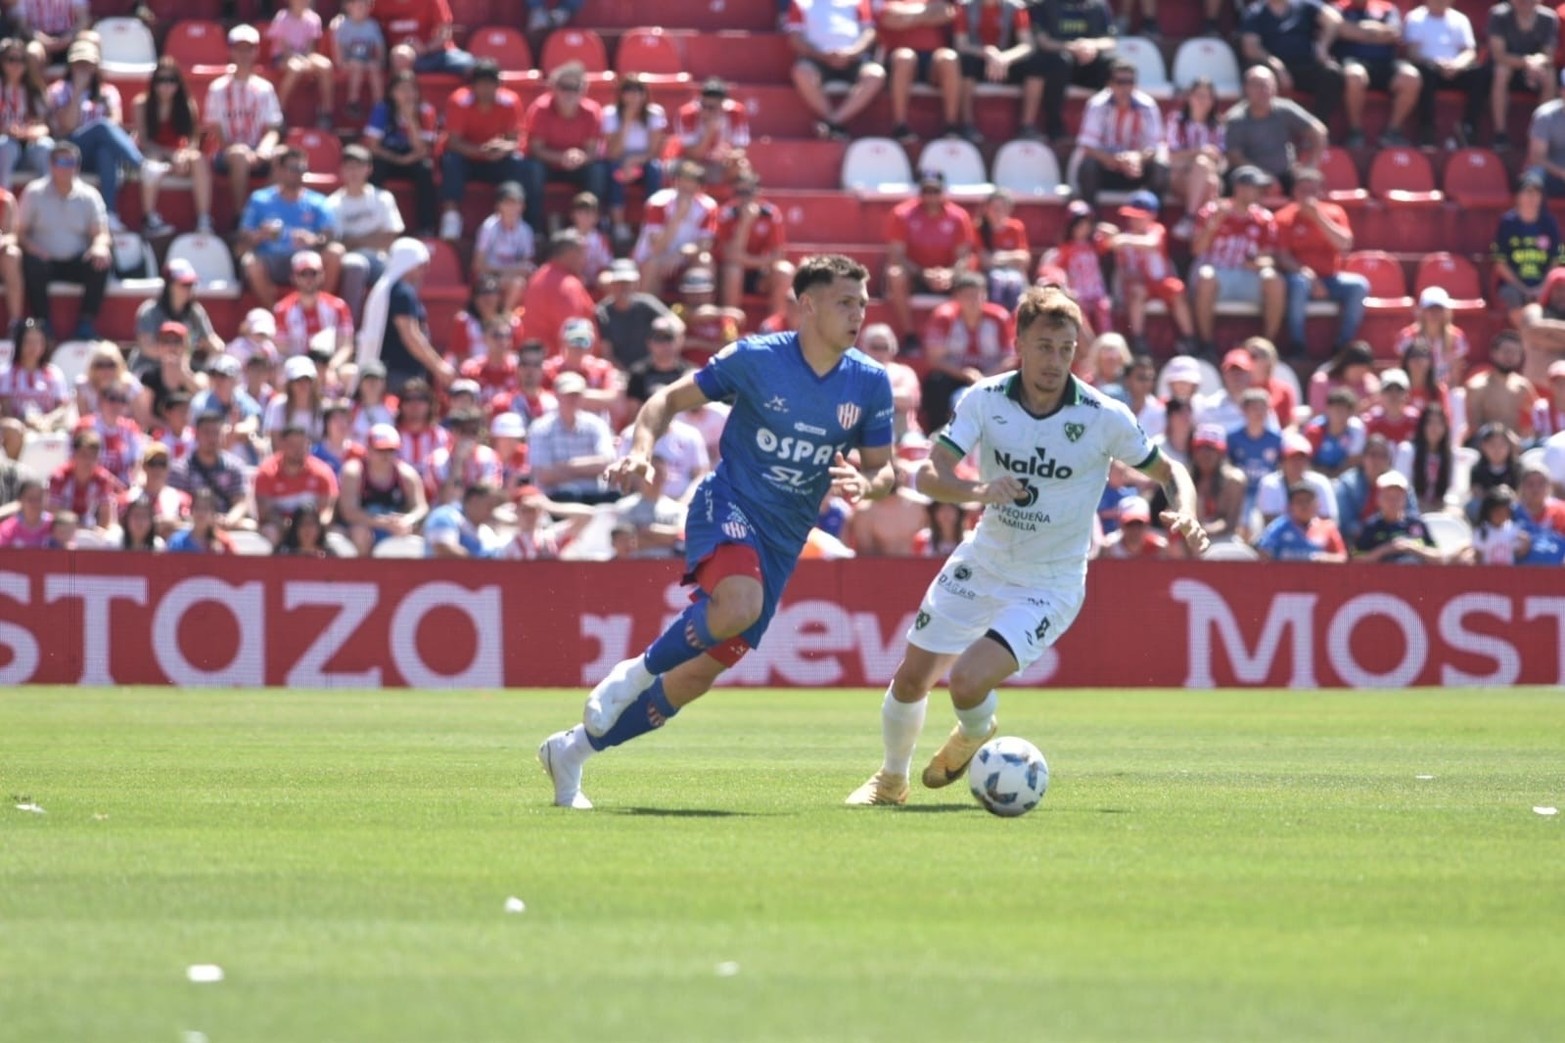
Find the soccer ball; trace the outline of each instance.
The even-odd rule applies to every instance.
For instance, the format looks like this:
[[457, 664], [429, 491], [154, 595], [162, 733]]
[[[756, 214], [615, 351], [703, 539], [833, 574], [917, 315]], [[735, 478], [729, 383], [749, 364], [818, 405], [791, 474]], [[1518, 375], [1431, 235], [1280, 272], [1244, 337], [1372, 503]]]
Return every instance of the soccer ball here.
[[1024, 814], [1036, 807], [1046, 792], [1049, 780], [1049, 769], [1043, 754], [1030, 742], [1016, 737], [997, 737], [984, 744], [976, 754], [969, 768], [969, 785], [974, 798], [987, 811], [1000, 817], [1016, 817]]

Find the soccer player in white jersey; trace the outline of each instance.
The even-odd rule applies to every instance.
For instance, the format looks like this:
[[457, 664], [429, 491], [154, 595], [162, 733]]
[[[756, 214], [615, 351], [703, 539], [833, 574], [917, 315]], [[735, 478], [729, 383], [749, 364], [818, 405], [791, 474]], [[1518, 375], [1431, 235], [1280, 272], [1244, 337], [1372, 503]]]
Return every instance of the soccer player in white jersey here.
[[[997, 686], [1032, 663], [1069, 628], [1082, 606], [1094, 515], [1111, 465], [1116, 460], [1138, 468], [1163, 486], [1171, 507], [1160, 519], [1198, 554], [1209, 542], [1196, 518], [1197, 496], [1187, 470], [1158, 451], [1127, 407], [1077, 380], [1070, 372], [1083, 320], [1078, 304], [1057, 288], [1028, 289], [1016, 309], [1015, 339], [1019, 370], [981, 380], [963, 398], [914, 480], [918, 489], [936, 501], [987, 505], [973, 538], [953, 552], [925, 595], [908, 638], [908, 647], [884, 698], [882, 717], [885, 758], [880, 770], [846, 799], [849, 805], [899, 805], [907, 802], [913, 750], [925, 719], [928, 692], [947, 671], [958, 723], [923, 771], [925, 786], [940, 788], [960, 779], [978, 748], [996, 733]], [[976, 482], [957, 477], [956, 467], [970, 453], [977, 454], [980, 476]]]

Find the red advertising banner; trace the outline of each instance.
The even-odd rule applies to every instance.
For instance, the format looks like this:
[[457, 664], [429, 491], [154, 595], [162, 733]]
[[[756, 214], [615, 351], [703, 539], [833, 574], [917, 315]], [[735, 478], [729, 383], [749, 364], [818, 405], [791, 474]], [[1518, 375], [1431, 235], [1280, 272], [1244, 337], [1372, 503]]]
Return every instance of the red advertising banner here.
[[[615, 662], [644, 647], [687, 602], [673, 562], [591, 563], [491, 563], [148, 556], [107, 552], [0, 552], [0, 684], [352, 687], [578, 687], [593, 683]], [[1565, 683], [1565, 578], [1557, 569], [1106, 562], [1091, 567], [1086, 607], [1066, 636], [1016, 683], [1078, 687], [1383, 687]], [[937, 562], [869, 559], [801, 565], [765, 641], [724, 677], [727, 684], [809, 687], [884, 685], [899, 659], [903, 638]]]

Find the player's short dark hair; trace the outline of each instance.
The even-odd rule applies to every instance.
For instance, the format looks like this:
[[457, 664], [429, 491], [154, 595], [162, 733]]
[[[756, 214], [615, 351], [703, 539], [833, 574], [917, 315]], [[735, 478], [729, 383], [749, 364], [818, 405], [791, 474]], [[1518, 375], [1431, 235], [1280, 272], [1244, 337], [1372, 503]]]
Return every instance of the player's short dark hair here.
[[1357, 395], [1348, 387], [1336, 387], [1329, 392], [1326, 399], [1327, 406], [1338, 405], [1343, 406], [1351, 411], [1357, 408], [1358, 402]]
[[794, 275], [792, 285], [795, 297], [801, 297], [809, 290], [817, 286], [827, 286], [839, 278], [860, 282], [868, 281], [868, 270], [859, 262], [840, 254], [812, 255], [801, 261]]
[[1031, 287], [1024, 292], [1016, 310], [1016, 329], [1018, 334], [1039, 322], [1052, 326], [1072, 325], [1079, 334], [1084, 324], [1082, 312], [1076, 301], [1061, 288], [1051, 287]]

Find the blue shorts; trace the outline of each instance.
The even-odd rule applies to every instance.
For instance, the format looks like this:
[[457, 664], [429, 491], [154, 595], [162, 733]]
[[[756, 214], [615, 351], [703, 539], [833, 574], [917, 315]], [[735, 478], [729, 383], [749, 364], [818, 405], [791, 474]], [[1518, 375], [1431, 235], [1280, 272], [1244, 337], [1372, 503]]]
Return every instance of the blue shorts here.
[[[763, 588], [763, 604], [761, 614], [754, 624], [739, 635], [750, 648], [757, 648], [773, 617], [787, 583], [797, 563], [802, 546], [791, 548], [779, 548], [761, 538], [754, 525], [737, 502], [729, 497], [726, 489], [719, 489], [713, 474], [704, 478], [691, 501], [686, 520], [686, 583], [695, 583], [700, 566], [723, 545], [732, 544], [751, 548], [760, 563]], [[700, 588], [691, 596], [698, 600], [710, 596]]]

